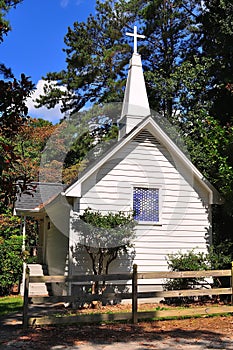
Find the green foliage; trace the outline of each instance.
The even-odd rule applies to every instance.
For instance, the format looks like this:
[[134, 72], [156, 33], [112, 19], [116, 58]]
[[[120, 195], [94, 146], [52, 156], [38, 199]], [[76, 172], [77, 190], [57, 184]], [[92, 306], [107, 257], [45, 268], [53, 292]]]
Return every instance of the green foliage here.
[[[20, 218], [12, 215], [10, 209], [4, 213], [0, 215], [0, 295], [6, 295], [10, 293], [13, 284], [18, 283], [21, 278], [22, 274], [22, 270], [23, 258], [28, 262], [33, 259], [30, 256], [29, 252], [25, 252], [27, 253], [22, 256], [22, 248], [23, 238], [21, 234], [20, 223]], [[25, 244], [27, 249], [28, 246], [32, 247], [37, 245], [37, 226], [36, 222], [28, 217], [27, 219], [26, 230]]]
[[[86, 131], [79, 137], [75, 141], [72, 145], [70, 150], [67, 154], [64, 165], [65, 169], [66, 168], [85, 159], [89, 159], [90, 162], [90, 157], [88, 157], [88, 152], [90, 156], [90, 152], [94, 147], [95, 149], [97, 144], [102, 144], [103, 148], [103, 143], [107, 143], [110, 139], [116, 139], [118, 134], [118, 128], [114, 125], [106, 123], [107, 124], [97, 126], [94, 130], [90, 130]], [[91, 154], [93, 157], [93, 152]], [[99, 151], [98, 154], [99, 157]]]
[[183, 66], [192, 63], [192, 56], [195, 51], [195, 44], [194, 40], [196, 35], [197, 27], [195, 14], [200, 13], [200, 5], [198, 1], [190, 1], [168, 0], [164, 1], [158, 0], [152, 1], [144, 2], [144, 6], [140, 12], [145, 28], [144, 32], [148, 40], [143, 48], [142, 53], [145, 60], [146, 71], [145, 75], [148, 83], [148, 91], [150, 106], [171, 121], [175, 117], [177, 109], [179, 111], [183, 109], [182, 99], [179, 97], [183, 92], [182, 85], [182, 81], [189, 76], [189, 72], [182, 72]]
[[169, 254], [168, 257], [169, 261], [168, 262], [168, 268], [173, 271], [193, 271], [204, 270], [208, 269], [209, 266], [207, 256], [206, 254], [200, 252], [196, 252], [192, 250], [186, 253], [179, 252], [175, 254]]
[[[109, 237], [109, 233], [108, 229], [114, 229], [113, 233], [117, 236], [119, 236], [119, 242], [123, 242], [129, 238], [131, 238], [131, 230], [134, 228], [135, 224], [133, 217], [133, 215], [129, 214], [127, 215], [123, 212], [114, 213], [110, 212], [106, 215], [103, 214], [98, 211], [93, 213], [90, 208], [84, 210], [84, 214], [79, 217], [82, 221], [92, 226], [93, 232], [89, 233], [95, 237], [97, 232], [103, 237], [103, 240], [108, 239], [112, 239]], [[99, 244], [101, 245], [103, 241], [100, 241]], [[107, 229], [107, 231], [104, 230]]]
[[[69, 110], [73, 112], [79, 111], [87, 102], [96, 103], [119, 101], [119, 96], [123, 97], [122, 90], [125, 84], [125, 66], [129, 60], [129, 48], [122, 40], [124, 26], [129, 23], [129, 18], [124, 11], [125, 8], [121, 2], [114, 0], [108, 0], [104, 2], [96, 1], [96, 16], [90, 15], [85, 22], [74, 22], [73, 28], [69, 27], [65, 40], [66, 47], [64, 50], [67, 56], [67, 69], [60, 72], [48, 73], [46, 78], [49, 83], [56, 81], [56, 85], [49, 84], [45, 88], [45, 95], [37, 101], [39, 106], [44, 105], [52, 107], [60, 101], [63, 101], [63, 110]], [[59, 88], [59, 85], [65, 85], [67, 90], [62, 92]]]
[[[66, 184], [72, 181], [91, 163], [95, 161], [117, 141], [118, 131], [115, 121], [119, 116], [121, 104], [113, 104], [94, 106], [89, 109], [72, 115], [57, 126], [47, 143], [40, 162], [40, 180], [54, 182], [61, 180]], [[62, 168], [62, 177], [61, 175]]]
[[15, 283], [19, 283], [22, 273], [23, 260], [22, 259], [22, 237], [20, 236], [13, 235], [9, 238], [4, 240], [5, 239], [0, 238], [0, 295], [6, 295], [10, 293], [11, 288]]
[[[209, 256], [203, 253], [192, 250], [186, 253], [179, 252], [175, 254], [168, 255], [168, 268], [172, 271], [192, 271], [205, 270], [210, 269]], [[164, 290], [179, 290], [192, 289], [197, 287], [200, 282], [204, 282], [204, 278], [181, 278], [179, 279], [174, 279], [168, 280], [164, 286]], [[174, 303], [179, 304], [181, 303], [194, 302], [194, 297], [182, 297], [178, 298], [165, 298], [167, 304]]]
[[2, 65], [0, 67], [0, 74], [4, 74], [4, 79], [0, 80], [0, 93], [1, 97], [0, 106], [0, 149], [1, 153], [0, 160], [1, 165], [0, 168], [0, 195], [1, 201], [0, 212], [2, 212], [4, 206], [12, 205], [13, 202], [18, 189], [16, 182], [21, 179], [21, 185], [24, 189], [30, 177], [27, 173], [18, 171], [20, 167], [22, 171], [22, 167], [21, 158], [18, 149], [18, 144], [17, 140], [18, 134], [21, 129], [25, 124], [28, 119], [28, 109], [26, 105], [26, 100], [30, 95], [33, 89], [33, 84], [23, 73], [20, 80], [17, 80], [13, 75], [11, 71]]
[[214, 64], [208, 73], [212, 78], [210, 88], [206, 98], [210, 99], [213, 103], [211, 110], [211, 114], [220, 121], [222, 125], [226, 125], [227, 122], [232, 122], [233, 112], [233, 49], [232, 45], [233, 35], [233, 29], [232, 25], [233, 19], [233, 5], [231, 1], [225, 0], [206, 0], [204, 3], [204, 10], [199, 19], [200, 21], [200, 28], [202, 35], [200, 40], [200, 44], [203, 50], [202, 53], [203, 56], [210, 57], [214, 60]]
[[228, 125], [229, 126], [222, 127], [219, 122], [212, 117], [206, 114], [206, 112], [200, 109], [199, 112], [190, 112], [189, 117], [191, 118], [182, 126], [184, 133], [188, 134], [186, 145], [187, 145], [191, 158], [197, 167], [206, 178], [210, 179], [212, 184], [216, 186], [226, 199], [231, 196], [233, 188], [233, 166], [231, 152], [233, 139], [232, 126]]
[[[82, 249], [87, 253], [91, 261], [92, 270], [95, 275], [108, 274], [110, 264], [118, 258], [131, 254], [133, 247], [133, 243], [135, 222], [132, 214], [126, 214], [122, 212], [103, 214], [98, 211], [96, 212], [88, 208], [84, 212], [73, 224], [73, 229], [79, 233], [80, 240], [72, 253], [77, 254], [75, 250]], [[98, 284], [95, 284], [95, 292], [98, 292]]]
[[46, 142], [55, 129], [56, 127], [51, 124], [51, 123], [33, 119], [28, 117], [27, 120], [21, 121], [22, 125], [18, 126], [17, 133], [14, 135], [13, 129], [11, 137], [5, 135], [6, 129], [0, 122], [0, 149], [2, 158], [0, 180], [0, 185], [1, 211], [3, 212], [5, 207], [11, 208], [16, 198], [16, 194], [25, 190], [30, 191], [33, 195], [33, 185], [28, 185], [33, 181], [37, 181], [41, 154]]
[[0, 42], [3, 41], [3, 37], [11, 30], [10, 24], [6, 17], [7, 14], [11, 8], [16, 7], [16, 5], [22, 2], [24, 0], [1, 0], [0, 3]]
[[[65, 40], [66, 47], [64, 50], [67, 56], [67, 68], [60, 72], [48, 73], [46, 79], [49, 83], [46, 87], [44, 96], [37, 100], [39, 106], [53, 107], [57, 102], [62, 101], [64, 110], [77, 111], [88, 102], [99, 104], [105, 102], [122, 101], [128, 64], [131, 53], [132, 40], [124, 34], [127, 29], [133, 28], [133, 24], [137, 23], [140, 32], [144, 31], [146, 39], [139, 42], [139, 50], [144, 60], [148, 92], [151, 107], [158, 109], [167, 117], [171, 117], [174, 109], [173, 104], [179, 100], [173, 86], [179, 86], [179, 76], [174, 83], [174, 71], [178, 71], [179, 67], [193, 48], [192, 38], [197, 28], [195, 21], [196, 17], [200, 10], [199, 2], [183, 0], [149, 1], [134, 0], [128, 1], [106, 0], [97, 2], [95, 15], [90, 15], [85, 22], [75, 22], [73, 28], [69, 28]], [[65, 85], [68, 90], [64, 91], [59, 90], [59, 85]], [[51, 84], [55, 80], [56, 84]]]
[[3, 75], [4, 79], [0, 80], [0, 93], [1, 97], [0, 106], [0, 127], [1, 135], [8, 138], [12, 139], [18, 132], [21, 126], [27, 121], [28, 117], [28, 109], [26, 105], [26, 101], [33, 91], [34, 85], [24, 74], [21, 74], [21, 78], [19, 80], [15, 78], [11, 70], [6, 68], [5, 66], [1, 65], [0, 68], [0, 74]]
[[233, 242], [226, 241], [218, 244], [216, 244], [210, 248], [210, 250], [209, 255], [208, 255], [211, 266], [211, 268], [215, 270], [222, 269], [230, 269], [231, 267], [231, 263], [233, 260]]
[[[216, 241], [213, 246], [211, 246], [207, 254], [196, 252], [192, 250], [186, 253], [179, 252], [175, 254], [168, 255], [168, 266], [171, 271], [189, 271], [214, 270], [231, 269], [231, 263], [233, 259], [233, 243], [228, 240], [220, 243]], [[164, 286], [165, 290], [179, 290], [196, 288], [200, 284], [210, 284], [203, 278], [185, 278], [181, 279], [176, 279], [168, 280]], [[220, 277], [218, 278], [213, 278], [213, 281], [211, 283], [211, 287], [229, 287], [229, 277]], [[195, 297], [180, 297], [178, 298], [165, 298], [167, 304], [174, 303], [176, 304], [193, 302]], [[217, 239], [219, 239], [219, 235], [217, 235]]]
[[232, 205], [229, 197], [225, 205], [219, 206], [216, 205], [212, 207], [213, 219], [213, 244], [210, 248], [211, 264], [214, 269], [227, 269], [231, 268], [231, 263], [233, 260], [233, 249], [232, 228], [233, 222], [232, 209]]
[[15, 216], [12, 216], [9, 210], [4, 213], [0, 215], [0, 237], [5, 239], [9, 239], [12, 235], [19, 235], [20, 233], [20, 218]]
[[117, 254], [131, 246], [132, 240], [134, 236], [134, 232], [135, 222], [132, 214], [127, 214], [127, 215], [123, 212], [103, 214], [98, 211], [93, 213], [89, 207], [84, 212], [80, 217], [80, 234], [83, 235], [82, 243], [85, 247], [89, 249], [100, 250], [101, 254], [108, 255], [113, 255], [116, 259]]

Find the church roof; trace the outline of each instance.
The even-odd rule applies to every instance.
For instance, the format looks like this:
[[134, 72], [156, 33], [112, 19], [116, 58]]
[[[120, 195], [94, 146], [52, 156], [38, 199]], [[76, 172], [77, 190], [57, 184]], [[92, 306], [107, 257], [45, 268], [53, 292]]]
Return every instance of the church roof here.
[[16, 213], [29, 211], [32, 212], [38, 212], [47, 204], [54, 199], [57, 195], [63, 191], [64, 187], [61, 183], [47, 183], [33, 182], [29, 184], [30, 190], [18, 194], [17, 199], [15, 203], [14, 209]]

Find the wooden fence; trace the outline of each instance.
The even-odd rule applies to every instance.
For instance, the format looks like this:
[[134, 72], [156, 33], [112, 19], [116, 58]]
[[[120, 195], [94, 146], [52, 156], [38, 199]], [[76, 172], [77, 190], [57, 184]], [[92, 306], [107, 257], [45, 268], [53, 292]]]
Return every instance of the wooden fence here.
[[[132, 273], [115, 274], [95, 276], [96, 275], [82, 275], [70, 277], [60, 276], [29, 276], [29, 269], [27, 269], [25, 281], [23, 315], [23, 328], [34, 325], [84, 323], [94, 323], [98, 322], [131, 320], [133, 323], [137, 323], [139, 319], [179, 317], [188, 316], [227, 313], [233, 313], [233, 306], [223, 306], [177, 309], [151, 311], [143, 312], [138, 312], [138, 299], [143, 298], [159, 298], [170, 297], [174, 298], [179, 297], [194, 297], [220, 295], [231, 295], [231, 305], [233, 305], [233, 262], [232, 268], [228, 270], [185, 271], [177, 272], [145, 272], [141, 273], [137, 271], [137, 265], [134, 265]], [[125, 313], [98, 314], [71, 316], [62, 316], [58, 317], [52, 316], [37, 316], [31, 317], [28, 315], [29, 307], [29, 283], [64, 283], [69, 282], [73, 283], [77, 282], [82, 283], [100, 281], [132, 281], [132, 293], [104, 293], [100, 295], [90, 294], [86, 294], [82, 296], [63, 296], [41, 297], [39, 296], [33, 297], [34, 303], [82, 302], [87, 303], [94, 301], [104, 301], [114, 299], [131, 299], [132, 303], [132, 311]], [[206, 277], [229, 277], [230, 285], [228, 288], [214, 288], [181, 290], [138, 292], [139, 280], [152, 279], [165, 279], [204, 278]]]

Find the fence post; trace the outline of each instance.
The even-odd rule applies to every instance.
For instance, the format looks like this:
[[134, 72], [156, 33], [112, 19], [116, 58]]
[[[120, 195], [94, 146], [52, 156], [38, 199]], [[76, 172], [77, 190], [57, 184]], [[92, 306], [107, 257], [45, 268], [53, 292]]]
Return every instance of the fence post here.
[[28, 298], [29, 294], [29, 269], [27, 265], [26, 269], [24, 285], [24, 294], [23, 311], [23, 329], [27, 329], [28, 325], [28, 306], [29, 302]]
[[138, 321], [137, 311], [138, 309], [138, 302], [137, 293], [138, 285], [137, 270], [137, 266], [135, 263], [133, 266], [132, 287], [132, 321], [135, 325]]
[[231, 304], [233, 307], [233, 263], [232, 261], [231, 270], [231, 289], [232, 287], [231, 296]]

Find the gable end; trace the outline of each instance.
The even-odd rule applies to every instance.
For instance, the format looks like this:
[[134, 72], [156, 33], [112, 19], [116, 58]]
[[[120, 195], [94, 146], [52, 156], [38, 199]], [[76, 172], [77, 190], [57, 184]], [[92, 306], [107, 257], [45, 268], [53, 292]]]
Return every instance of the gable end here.
[[146, 129], [140, 132], [134, 137], [132, 141], [141, 144], [148, 145], [152, 145], [161, 146], [160, 142]]

